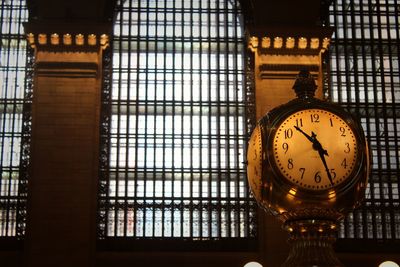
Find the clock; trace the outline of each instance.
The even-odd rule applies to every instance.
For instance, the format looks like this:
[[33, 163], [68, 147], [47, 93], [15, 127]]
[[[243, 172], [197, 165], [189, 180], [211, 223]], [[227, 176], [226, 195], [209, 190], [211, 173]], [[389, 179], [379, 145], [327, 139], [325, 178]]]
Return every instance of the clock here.
[[257, 201], [262, 201], [261, 191], [262, 183], [262, 166], [263, 162], [262, 135], [260, 127], [257, 127], [253, 130], [248, 147], [247, 154], [247, 160], [248, 164], [247, 169], [248, 176], [254, 177], [250, 181], [249, 179], [251, 189], [253, 187], [253, 195]]
[[294, 88], [298, 97], [286, 103], [273, 109], [260, 119], [255, 126], [248, 143], [247, 150], [247, 177], [253, 195], [261, 207], [275, 215], [280, 215], [284, 214], [285, 218], [295, 219], [307, 213], [317, 211], [312, 217], [318, 217], [317, 213], [328, 211], [335, 218], [358, 206], [364, 198], [370, 167], [370, 156], [368, 146], [361, 124], [357, 118], [337, 104], [314, 98], [315, 85], [314, 80], [309, 76], [298, 76]]
[[361, 124], [352, 114], [336, 104], [314, 98], [316, 86], [312, 75], [307, 71], [301, 71], [296, 79], [294, 86], [297, 98], [273, 109], [258, 121], [250, 137], [247, 148], [247, 173], [249, 185], [258, 204], [283, 222], [283, 228], [289, 232], [289, 241], [292, 245], [288, 257], [281, 267], [316, 266], [338, 267], [342, 265], [334, 253], [332, 245], [337, 234], [336, 230], [340, 219], [360, 204], [364, 198], [370, 167], [370, 154]]
[[352, 126], [341, 117], [333, 112], [320, 108], [310, 108], [293, 112], [282, 119], [271, 137], [272, 153], [273, 155], [272, 160], [276, 171], [282, 176], [295, 186], [305, 189], [316, 191], [331, 189], [347, 181], [351, 176], [356, 166], [357, 159], [360, 157], [358, 148], [358, 144], [355, 131]]

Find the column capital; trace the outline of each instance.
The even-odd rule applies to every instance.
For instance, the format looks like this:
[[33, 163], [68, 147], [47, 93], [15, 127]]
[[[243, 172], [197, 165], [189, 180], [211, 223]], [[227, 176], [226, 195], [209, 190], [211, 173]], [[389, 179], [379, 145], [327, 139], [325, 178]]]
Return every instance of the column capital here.
[[109, 46], [112, 30], [112, 23], [71, 23], [61, 22], [63, 23], [49, 21], [45, 22], [30, 22], [24, 24], [25, 31], [28, 43], [33, 48], [43, 51], [97, 51], [100, 49], [104, 50]]

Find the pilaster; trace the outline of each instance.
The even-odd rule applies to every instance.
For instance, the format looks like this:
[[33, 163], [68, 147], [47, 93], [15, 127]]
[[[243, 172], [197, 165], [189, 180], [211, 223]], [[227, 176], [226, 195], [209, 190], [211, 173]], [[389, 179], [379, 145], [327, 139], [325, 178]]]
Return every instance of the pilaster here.
[[31, 151], [32, 163], [29, 187], [28, 216], [25, 249], [25, 266], [63, 266], [67, 267], [92, 266], [95, 252], [96, 202], [99, 137], [100, 100], [102, 76], [102, 51], [107, 47], [110, 30], [109, 25], [45, 24], [25, 24], [28, 43], [34, 50], [35, 62], [32, 116], [32, 140]]

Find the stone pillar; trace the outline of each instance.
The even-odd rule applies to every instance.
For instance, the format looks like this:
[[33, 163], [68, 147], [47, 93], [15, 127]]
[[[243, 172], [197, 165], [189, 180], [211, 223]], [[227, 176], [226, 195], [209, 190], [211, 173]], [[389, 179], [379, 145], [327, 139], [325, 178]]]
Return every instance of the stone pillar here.
[[95, 249], [96, 205], [99, 139], [99, 124], [102, 75], [102, 51], [108, 44], [108, 28], [104, 26], [104, 31], [94, 30], [90, 27], [91, 31], [79, 30], [83, 26], [71, 25], [63, 25], [58, 32], [57, 25], [28, 25], [24, 26], [27, 34], [28, 42], [35, 50], [34, 94], [32, 112], [31, 178], [29, 182], [28, 211], [25, 248], [24, 266], [35, 266], [84, 267], [93, 266]]

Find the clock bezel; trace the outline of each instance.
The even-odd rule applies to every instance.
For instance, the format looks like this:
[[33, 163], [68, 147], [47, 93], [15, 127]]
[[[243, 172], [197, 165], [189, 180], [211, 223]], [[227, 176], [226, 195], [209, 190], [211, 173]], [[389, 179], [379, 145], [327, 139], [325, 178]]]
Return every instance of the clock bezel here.
[[[266, 147], [267, 148], [266, 155], [267, 161], [273, 176], [276, 177], [275, 186], [279, 187], [285, 192], [299, 198], [308, 198], [311, 194], [313, 199], [317, 199], [324, 200], [332, 198], [334, 195], [335, 198], [354, 186], [360, 179], [360, 173], [362, 173], [367, 160], [365, 155], [368, 154], [366, 142], [363, 131], [361, 126], [352, 115], [336, 105], [328, 102], [324, 102], [316, 99], [311, 99], [315, 101], [303, 102], [303, 101], [298, 105], [289, 105], [274, 118], [271, 121], [271, 127], [266, 137], [267, 138]], [[290, 180], [282, 173], [275, 160], [273, 149], [273, 141], [279, 126], [290, 116], [297, 112], [305, 111], [311, 109], [317, 109], [329, 112], [337, 116], [343, 120], [353, 132], [357, 144], [356, 161], [352, 171], [348, 176], [345, 181], [328, 188], [316, 189], [310, 189], [302, 187]]]

